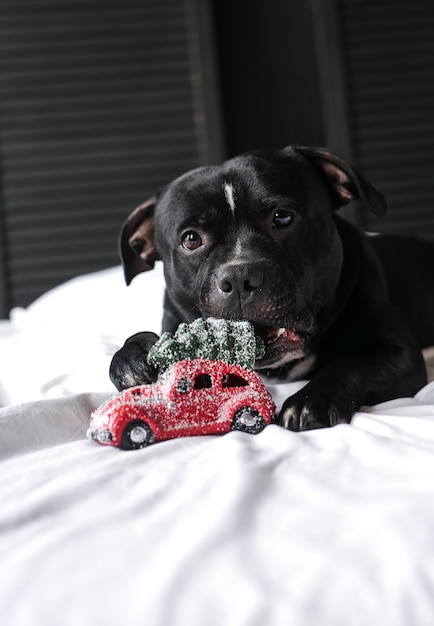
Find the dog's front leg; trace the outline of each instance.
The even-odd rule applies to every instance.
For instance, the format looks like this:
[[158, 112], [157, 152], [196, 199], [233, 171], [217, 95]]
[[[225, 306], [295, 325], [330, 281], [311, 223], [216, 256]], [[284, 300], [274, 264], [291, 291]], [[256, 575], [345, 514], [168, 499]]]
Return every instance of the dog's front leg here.
[[158, 370], [147, 362], [147, 358], [149, 351], [159, 338], [157, 334], [150, 332], [140, 332], [128, 338], [124, 345], [113, 357], [110, 367], [110, 379], [119, 391], [138, 385], [153, 383], [157, 378]]
[[358, 357], [337, 357], [329, 361], [312, 379], [306, 386], [285, 401], [279, 416], [279, 423], [287, 429], [298, 431], [337, 425], [341, 423], [349, 423], [355, 411], [364, 405], [369, 405], [399, 397], [413, 396], [426, 382], [426, 374], [422, 356], [417, 348], [406, 346], [393, 346], [370, 354]]
[[327, 427], [342, 423], [349, 423], [354, 413], [363, 403], [363, 389], [362, 382], [358, 376], [349, 376], [347, 367], [337, 368], [335, 363], [334, 366], [329, 365], [320, 370], [305, 387], [285, 401], [279, 415], [279, 423], [285, 428], [296, 431], [300, 431]]

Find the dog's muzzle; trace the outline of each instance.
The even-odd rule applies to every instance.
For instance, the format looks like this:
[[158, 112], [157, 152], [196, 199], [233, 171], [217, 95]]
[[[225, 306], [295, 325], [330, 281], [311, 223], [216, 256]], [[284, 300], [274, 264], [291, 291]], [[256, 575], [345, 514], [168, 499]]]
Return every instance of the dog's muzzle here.
[[231, 262], [219, 266], [211, 281], [202, 309], [205, 316], [247, 320], [253, 323], [256, 335], [264, 341], [266, 350], [264, 356], [254, 364], [258, 369], [275, 368], [304, 357], [309, 353], [310, 340], [315, 328], [312, 315], [305, 312], [305, 308], [291, 293], [288, 280], [282, 285], [282, 275], [279, 266], [269, 261], [257, 261], [253, 263]]

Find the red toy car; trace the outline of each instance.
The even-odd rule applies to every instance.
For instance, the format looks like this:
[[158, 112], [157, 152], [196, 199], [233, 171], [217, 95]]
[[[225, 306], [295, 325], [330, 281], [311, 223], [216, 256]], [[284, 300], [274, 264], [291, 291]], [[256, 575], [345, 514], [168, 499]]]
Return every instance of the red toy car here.
[[155, 442], [184, 436], [218, 434], [237, 429], [252, 434], [260, 432], [274, 418], [275, 406], [271, 396], [257, 373], [238, 366], [204, 359], [182, 360], [167, 370], [156, 383], [128, 389], [106, 402], [92, 413], [87, 437], [106, 445], [118, 446], [124, 449], [142, 448]]

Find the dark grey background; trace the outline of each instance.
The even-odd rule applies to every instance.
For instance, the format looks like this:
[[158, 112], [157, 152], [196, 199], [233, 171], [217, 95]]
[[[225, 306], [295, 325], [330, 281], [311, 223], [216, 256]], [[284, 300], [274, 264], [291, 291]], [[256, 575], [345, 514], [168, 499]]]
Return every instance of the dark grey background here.
[[352, 206], [346, 213], [363, 228], [434, 238], [434, 43], [434, 3], [430, 0], [49, 0], [0, 0], [0, 181], [0, 275], [1, 315], [6, 315], [12, 306], [25, 306], [43, 292], [73, 276], [118, 264], [117, 237], [122, 222], [135, 206], [180, 173], [201, 164], [218, 161], [248, 149], [283, 146], [288, 144], [327, 145], [349, 160], [390, 199], [389, 216], [376, 220], [361, 206]]

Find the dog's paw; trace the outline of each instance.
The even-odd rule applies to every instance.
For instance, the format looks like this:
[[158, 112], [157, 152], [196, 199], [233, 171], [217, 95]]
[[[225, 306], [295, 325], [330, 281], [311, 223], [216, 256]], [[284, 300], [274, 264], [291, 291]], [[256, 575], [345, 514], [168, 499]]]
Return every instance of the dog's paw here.
[[111, 362], [109, 374], [112, 382], [119, 391], [139, 385], [154, 383], [158, 374], [158, 370], [147, 362], [147, 356], [150, 349], [158, 339], [158, 335], [150, 332], [142, 332], [130, 337], [119, 351], [115, 353]]
[[349, 390], [326, 388], [310, 383], [305, 387], [285, 401], [280, 412], [278, 421], [281, 426], [290, 430], [299, 431], [328, 427], [343, 423], [349, 423], [355, 411], [356, 403], [354, 394]]

